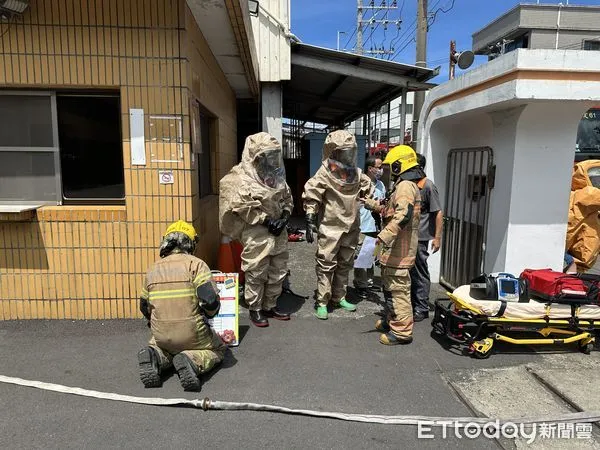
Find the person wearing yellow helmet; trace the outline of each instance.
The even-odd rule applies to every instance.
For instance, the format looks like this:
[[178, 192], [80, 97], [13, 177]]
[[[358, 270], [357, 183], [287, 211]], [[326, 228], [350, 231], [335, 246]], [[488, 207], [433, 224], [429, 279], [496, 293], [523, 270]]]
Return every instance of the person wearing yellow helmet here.
[[201, 376], [212, 369], [223, 360], [226, 347], [218, 335], [208, 324], [207, 319], [215, 316], [220, 308], [220, 299], [208, 265], [193, 254], [198, 237], [192, 224], [180, 220], [168, 226], [159, 248], [160, 259], [148, 269], [140, 295], [140, 310], [148, 321], [152, 336], [148, 346], [138, 352], [139, 377], [146, 388], [162, 386], [162, 374], [173, 366], [185, 391], [199, 390], [201, 386]]
[[390, 149], [383, 162], [389, 169], [395, 183], [390, 194], [383, 203], [373, 199], [365, 199], [365, 207], [381, 214], [383, 227], [377, 237], [382, 249], [379, 259], [382, 267], [382, 278], [384, 289], [384, 303], [385, 317], [376, 323], [375, 328], [382, 333], [379, 339], [381, 343], [387, 345], [408, 344], [412, 342], [413, 320], [413, 312], [411, 302], [411, 284], [409, 270], [414, 264], [417, 249], [421, 198], [416, 182], [424, 177], [424, 173], [418, 164], [416, 154], [410, 146], [400, 145]]

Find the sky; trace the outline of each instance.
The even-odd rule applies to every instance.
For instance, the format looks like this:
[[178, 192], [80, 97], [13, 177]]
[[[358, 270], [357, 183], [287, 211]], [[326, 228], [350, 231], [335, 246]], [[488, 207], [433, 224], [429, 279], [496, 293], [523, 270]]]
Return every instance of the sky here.
[[[536, 1], [496, 0], [427, 0], [430, 17], [437, 11], [428, 32], [427, 66], [433, 68], [441, 65], [440, 75], [431, 81], [439, 83], [448, 79], [448, 63], [449, 43], [452, 38], [456, 41], [458, 51], [471, 49], [473, 33], [477, 31], [519, 3], [536, 3]], [[356, 14], [357, 0], [291, 0], [291, 31], [305, 43], [335, 49], [337, 45], [337, 30], [347, 33], [340, 35], [340, 47], [352, 50], [355, 44]], [[364, 30], [365, 50], [370, 50], [371, 46], [389, 48], [391, 41], [395, 42], [395, 61], [410, 64], [415, 64], [415, 48], [416, 10], [417, 0], [397, 0], [398, 9], [389, 13], [387, 20], [402, 19], [399, 32], [395, 24], [390, 24], [384, 33], [382, 24], [372, 32], [368, 26]], [[600, 5], [600, 0], [569, 0], [568, 4]], [[488, 60], [486, 56], [477, 56], [471, 69]], [[559, 4], [557, 0], [543, 0], [539, 3]], [[380, 5], [383, 0], [375, 0], [375, 5]], [[457, 66], [456, 75], [460, 75], [461, 71]], [[363, 4], [367, 5], [370, 0], [363, 0]], [[382, 13], [377, 17], [383, 19]]]

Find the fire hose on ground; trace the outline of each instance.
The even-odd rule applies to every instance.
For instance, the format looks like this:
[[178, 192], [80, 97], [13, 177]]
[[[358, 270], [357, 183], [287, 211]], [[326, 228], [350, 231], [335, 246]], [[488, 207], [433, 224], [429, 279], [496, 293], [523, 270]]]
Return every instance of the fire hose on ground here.
[[[448, 426], [449, 422], [488, 425], [494, 419], [478, 417], [446, 417], [407, 415], [380, 415], [330, 412], [304, 409], [298, 409], [266, 404], [212, 400], [208, 398], [198, 399], [143, 397], [104, 392], [12, 377], [0, 375], [0, 383], [4, 383], [56, 392], [100, 399], [156, 406], [169, 406], [173, 407], [182, 406], [198, 408], [205, 411], [214, 410], [239, 411], [257, 411], [335, 419], [345, 421], [391, 425], [417, 425], [422, 422], [426, 422], [431, 426]], [[600, 412], [578, 412], [555, 416], [506, 419], [496, 419], [499, 426], [507, 423], [524, 425], [542, 423], [590, 423], [600, 421]]]

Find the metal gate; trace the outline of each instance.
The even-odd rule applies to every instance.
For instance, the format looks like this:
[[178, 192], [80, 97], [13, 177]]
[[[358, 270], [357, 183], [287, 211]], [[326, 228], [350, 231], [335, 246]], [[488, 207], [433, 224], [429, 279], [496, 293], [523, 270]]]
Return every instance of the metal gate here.
[[443, 235], [441, 252], [440, 285], [452, 290], [461, 285], [469, 283], [472, 278], [482, 273], [485, 251], [490, 191], [494, 187], [495, 173], [492, 148], [487, 147], [451, 149], [448, 155]]

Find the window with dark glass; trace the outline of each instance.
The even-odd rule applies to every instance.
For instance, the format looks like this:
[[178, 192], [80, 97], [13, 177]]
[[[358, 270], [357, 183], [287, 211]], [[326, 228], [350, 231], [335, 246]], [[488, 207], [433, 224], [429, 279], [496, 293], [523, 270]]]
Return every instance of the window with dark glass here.
[[600, 40], [584, 40], [583, 43], [583, 49], [586, 50], [600, 51]]
[[0, 91], [0, 203], [59, 204], [65, 201], [101, 203], [124, 202], [124, 177], [120, 120], [120, 107], [118, 95], [82, 94], [72, 94], [36, 91]]
[[212, 156], [213, 152], [212, 145], [212, 133], [213, 119], [207, 114], [202, 109], [197, 101], [192, 101], [192, 144], [193, 150], [197, 157], [197, 164], [199, 188], [199, 194], [200, 198], [213, 194]]
[[577, 132], [576, 149], [579, 152], [600, 152], [600, 108], [592, 108], [585, 113], [579, 123]]
[[58, 127], [63, 196], [65, 200], [82, 201], [112, 201], [125, 199], [124, 176], [119, 95], [99, 95], [57, 94]]
[[529, 48], [528, 36], [529, 35], [525, 34], [514, 39], [507, 43], [506, 44], [505, 49], [505, 53], [521, 48], [525, 49]]

